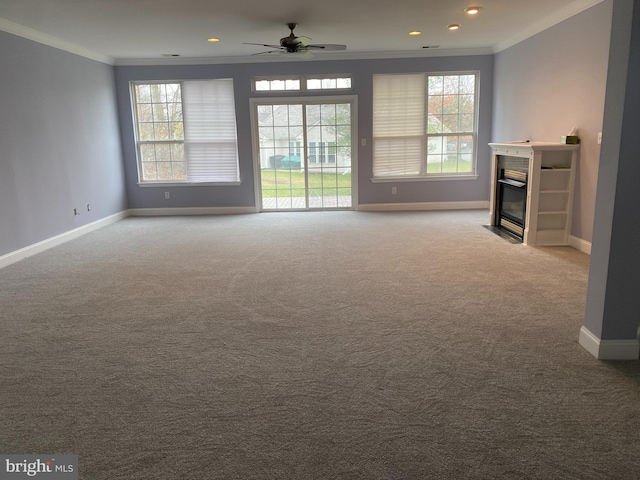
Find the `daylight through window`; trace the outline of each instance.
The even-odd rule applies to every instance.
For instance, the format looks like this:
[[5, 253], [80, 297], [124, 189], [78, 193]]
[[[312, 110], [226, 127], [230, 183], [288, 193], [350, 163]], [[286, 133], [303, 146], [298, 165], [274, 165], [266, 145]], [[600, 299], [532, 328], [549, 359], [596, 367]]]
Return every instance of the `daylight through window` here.
[[326, 90], [347, 89], [351, 88], [351, 77], [328, 77], [326, 78], [310, 78], [306, 79], [306, 85], [308, 90]]
[[156, 183], [226, 183], [239, 181], [235, 109], [232, 79], [144, 84], [133, 84], [134, 111], [136, 122], [136, 137], [139, 167], [139, 180], [141, 184]]
[[306, 91], [329, 90], [347, 90], [352, 88], [352, 80], [350, 76], [341, 75], [337, 76], [308, 77], [302, 76], [298, 77], [264, 78], [253, 78], [253, 87], [255, 92], [292, 91]]
[[373, 125], [374, 177], [379, 178], [446, 176], [470, 175], [475, 173], [476, 116], [477, 94], [477, 74], [473, 73], [439, 75], [421, 74], [393, 75], [374, 75], [374, 104]]

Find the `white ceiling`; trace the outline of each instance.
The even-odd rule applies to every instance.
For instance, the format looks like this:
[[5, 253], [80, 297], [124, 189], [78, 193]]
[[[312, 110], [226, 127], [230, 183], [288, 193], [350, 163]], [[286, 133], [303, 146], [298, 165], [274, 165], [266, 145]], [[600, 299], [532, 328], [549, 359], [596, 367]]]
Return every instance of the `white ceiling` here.
[[[299, 2], [288, 0], [0, 0], [0, 29], [12, 33], [108, 63], [117, 64], [190, 62], [196, 61], [213, 63], [283, 59], [280, 55], [252, 55], [267, 50], [259, 46], [243, 45], [243, 42], [277, 44], [280, 38], [290, 34], [285, 23], [298, 22], [296, 34], [311, 37], [314, 43], [347, 44], [347, 52], [317, 53], [314, 58], [363, 58], [497, 52], [602, 1], [598, 0], [451, 0], [330, 0]], [[480, 14], [472, 18], [464, 13], [464, 7], [481, 6]], [[445, 26], [454, 23], [462, 24], [459, 31], [450, 33]], [[216, 45], [206, 41], [212, 35], [221, 39]], [[417, 29], [423, 34], [414, 38], [407, 34]], [[180, 58], [166, 59], [162, 54], [178, 54]], [[422, 46], [439, 45], [437, 50], [422, 49]]]

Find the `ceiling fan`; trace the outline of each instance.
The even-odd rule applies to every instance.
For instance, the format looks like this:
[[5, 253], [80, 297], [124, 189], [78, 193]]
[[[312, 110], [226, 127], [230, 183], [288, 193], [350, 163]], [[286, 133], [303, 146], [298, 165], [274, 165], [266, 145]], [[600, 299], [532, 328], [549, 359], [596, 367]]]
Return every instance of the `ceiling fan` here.
[[295, 54], [303, 58], [309, 58], [313, 56], [313, 51], [331, 51], [346, 50], [346, 45], [334, 44], [311, 44], [311, 38], [304, 36], [296, 36], [293, 31], [297, 25], [296, 23], [288, 23], [287, 26], [291, 32], [288, 36], [281, 38], [279, 45], [251, 43], [244, 43], [248, 45], [258, 45], [274, 49], [265, 52], [261, 52], [255, 55], [270, 53], [279, 53], [287, 55]]

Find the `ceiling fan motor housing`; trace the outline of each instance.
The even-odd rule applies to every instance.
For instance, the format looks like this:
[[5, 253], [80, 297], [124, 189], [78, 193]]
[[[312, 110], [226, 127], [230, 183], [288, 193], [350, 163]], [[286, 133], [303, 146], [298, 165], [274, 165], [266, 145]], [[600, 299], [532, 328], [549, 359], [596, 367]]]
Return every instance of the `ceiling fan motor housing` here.
[[282, 38], [280, 41], [280, 45], [288, 51], [286, 52], [296, 52], [300, 43], [301, 42], [297, 41], [297, 37], [290, 35], [290, 36]]
[[301, 43], [295, 35], [293, 31], [297, 25], [296, 23], [288, 23], [287, 25], [291, 32], [289, 36], [280, 39], [280, 45], [288, 51], [286, 52], [293, 53], [297, 52], [298, 48]]

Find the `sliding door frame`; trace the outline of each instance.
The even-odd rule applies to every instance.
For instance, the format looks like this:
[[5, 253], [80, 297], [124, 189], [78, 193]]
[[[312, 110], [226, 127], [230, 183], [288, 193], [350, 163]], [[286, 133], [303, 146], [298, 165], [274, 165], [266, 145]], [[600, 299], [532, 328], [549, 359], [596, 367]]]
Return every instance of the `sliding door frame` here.
[[[316, 104], [351, 103], [351, 206], [342, 210], [358, 210], [358, 166], [357, 155], [358, 151], [357, 116], [357, 95], [315, 95], [302, 97], [280, 97], [250, 98], [250, 114], [254, 177], [255, 205], [256, 212], [263, 212], [262, 201], [262, 179], [260, 163], [260, 149], [257, 118], [256, 113], [258, 105], [285, 104], [301, 104], [304, 110], [308, 104]], [[307, 199], [307, 207], [302, 210], [291, 209], [291, 211], [314, 211], [330, 209], [309, 208]], [[305, 162], [309, 161], [306, 143], [304, 147]], [[341, 210], [339, 207], [331, 210]], [[306, 195], [308, 196], [308, 186]]]

